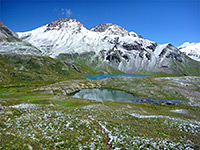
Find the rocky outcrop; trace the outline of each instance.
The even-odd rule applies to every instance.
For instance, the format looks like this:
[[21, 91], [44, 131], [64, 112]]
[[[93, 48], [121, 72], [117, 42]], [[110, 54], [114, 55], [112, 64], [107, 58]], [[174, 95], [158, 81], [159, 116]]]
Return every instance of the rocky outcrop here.
[[50, 30], [58, 30], [62, 28], [62, 27], [66, 28], [70, 27], [71, 26], [69, 25], [74, 23], [78, 25], [77, 31], [80, 31], [81, 29], [81, 27], [87, 28], [85, 26], [75, 19], [67, 18], [61, 18], [59, 19], [58, 19], [46, 25], [47, 27], [45, 31], [43, 32], [46, 32]]
[[143, 44], [135, 44], [127, 43], [123, 43], [123, 45], [122, 45], [124, 49], [129, 50], [140, 50], [142, 45]]
[[64, 63], [69, 66], [77, 72], [79, 73], [83, 73], [77, 68], [77, 66], [71, 63], [65, 62]]
[[64, 53], [58, 54], [60, 55], [56, 58], [65, 59], [73, 59], [79, 57], [83, 58], [87, 58], [95, 55], [95, 52], [91, 51], [92, 52], [85, 52], [78, 54], [80, 53]]
[[166, 54], [167, 50], [167, 48], [164, 48], [158, 56], [161, 57], [162, 57]]
[[0, 39], [2, 35], [3, 36], [4, 34], [4, 37], [10, 37], [8, 36], [18, 37], [18, 35], [14, 32], [12, 31], [1, 22], [3, 21], [0, 21], [0, 34], [1, 32]]
[[101, 87], [100, 82], [101, 81], [93, 81], [77, 80], [72, 80], [68, 81], [64, 81], [56, 83], [46, 86], [33, 90], [34, 91], [40, 91], [44, 93], [56, 94], [60, 95], [60, 94], [64, 95], [68, 95], [79, 91], [82, 89], [93, 88], [99, 88]]
[[14, 32], [12, 31], [7, 27], [0, 21], [0, 53], [4, 53], [8, 54], [12, 53], [17, 54], [23, 54], [28, 55], [26, 54], [37, 55], [42, 55], [41, 51], [29, 43], [22, 40], [18, 38], [18, 35]]
[[114, 24], [108, 23], [105, 23], [101, 24], [90, 29], [91, 31], [98, 32], [105, 32], [109, 35], [117, 35], [124, 36], [129, 35], [128, 31], [126, 29]]
[[153, 43], [150, 45], [146, 47], [151, 50], [153, 53], [158, 45], [157, 43]]
[[121, 62], [120, 57], [116, 54], [111, 54], [113, 55], [108, 55], [106, 58], [106, 60], [111, 61], [109, 62], [114, 61], [117, 63], [120, 63]]
[[145, 55], [148, 60], [151, 60], [151, 54], [150, 53], [146, 53]]
[[63, 53], [59, 54], [58, 58], [65, 59], [69, 59], [67, 58], [73, 59], [77, 57], [78, 56], [77, 52], [76, 54], [66, 53]]

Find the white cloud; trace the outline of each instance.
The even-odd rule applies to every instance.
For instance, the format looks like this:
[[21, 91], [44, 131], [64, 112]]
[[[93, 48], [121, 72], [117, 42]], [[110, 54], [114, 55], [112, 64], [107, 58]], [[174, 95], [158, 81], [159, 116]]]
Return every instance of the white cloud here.
[[65, 16], [70, 17], [73, 13], [70, 9], [62, 8], [61, 10], [61, 14], [63, 15], [67, 15]]

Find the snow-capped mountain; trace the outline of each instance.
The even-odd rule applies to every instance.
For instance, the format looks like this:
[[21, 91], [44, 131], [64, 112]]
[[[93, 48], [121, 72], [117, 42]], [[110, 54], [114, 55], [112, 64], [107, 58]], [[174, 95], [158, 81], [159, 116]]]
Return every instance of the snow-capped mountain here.
[[[145, 39], [140, 38], [136, 33], [132, 32], [129, 33], [127, 30], [120, 27], [116, 25], [108, 24], [101, 24], [89, 30], [79, 22], [74, 19], [62, 18], [31, 31], [23, 33], [18, 33], [19, 37], [29, 42], [43, 51], [43, 54], [48, 55], [52, 57], [56, 57], [61, 53], [78, 53], [94, 51], [94, 52], [98, 53], [103, 50], [119, 49], [124, 50], [138, 49], [140, 47], [148, 48], [157, 45], [156, 43]], [[137, 45], [142, 42], [141, 46]]]
[[143, 38], [139, 35], [134, 32], [129, 32], [125, 29], [119, 26], [114, 24], [108, 23], [101, 24], [88, 30], [85, 26], [75, 19], [62, 18], [49, 23], [42, 26], [34, 30], [27, 32], [17, 33], [20, 39], [30, 43], [42, 52], [33, 54], [39, 55], [43, 55], [48, 56], [55, 58], [55, 57], [64, 56], [71, 57], [74, 55], [81, 57], [87, 58], [86, 60], [92, 63], [97, 63], [97, 60], [102, 62], [99, 64], [106, 64], [112, 66], [112, 67], [127, 73], [142, 72], [142, 71], [157, 72], [164, 71], [164, 72], [180, 74], [188, 74], [184, 72], [184, 68], [191, 60], [178, 50], [177, 48], [170, 44], [165, 44], [161, 45], [157, 43]]
[[180, 46], [178, 47], [180, 51], [186, 54], [187, 55], [191, 58], [197, 61], [200, 61], [200, 43], [192, 43], [186, 42], [184, 43]]

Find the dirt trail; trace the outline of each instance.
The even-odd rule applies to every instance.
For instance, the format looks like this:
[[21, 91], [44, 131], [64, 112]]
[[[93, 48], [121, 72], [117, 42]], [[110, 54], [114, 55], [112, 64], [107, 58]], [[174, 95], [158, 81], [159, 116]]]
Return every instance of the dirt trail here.
[[91, 117], [85, 117], [90, 120], [98, 126], [99, 126], [99, 130], [102, 136], [105, 137], [106, 141], [105, 140], [105, 145], [107, 148], [105, 149], [110, 150], [112, 150], [116, 147], [112, 144], [113, 143], [109, 141], [111, 140], [108, 133], [109, 132], [106, 132], [104, 128], [96, 121], [95, 120], [90, 118]]

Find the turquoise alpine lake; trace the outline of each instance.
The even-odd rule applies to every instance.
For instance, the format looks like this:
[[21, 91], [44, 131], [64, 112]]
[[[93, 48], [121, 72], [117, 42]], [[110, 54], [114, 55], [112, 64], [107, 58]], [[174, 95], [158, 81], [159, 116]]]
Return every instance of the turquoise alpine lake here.
[[93, 80], [101, 80], [106, 78], [115, 77], [136, 77], [143, 78], [148, 77], [144, 75], [140, 75], [128, 74], [98, 74], [100, 75], [90, 76], [82, 76], [85, 78]]
[[87, 99], [101, 101], [118, 101], [131, 102], [140, 103], [149, 102], [157, 104], [160, 103], [169, 103], [167, 104], [176, 103], [181, 103], [185, 101], [177, 100], [161, 100], [146, 98], [139, 97], [123, 91], [117, 90], [106, 89], [100, 88], [95, 88], [93, 89], [83, 89], [73, 95], [73, 97]]

